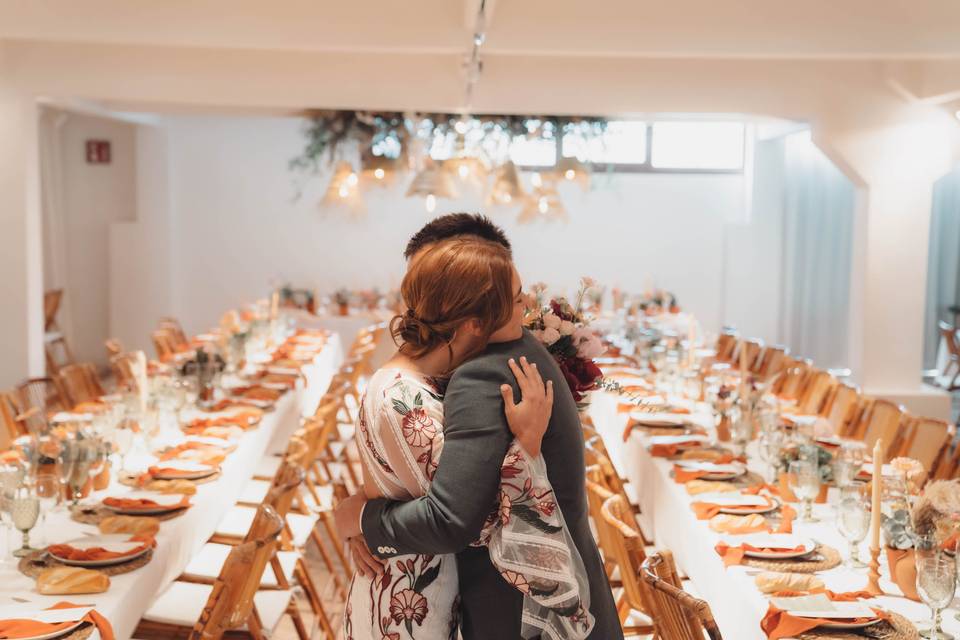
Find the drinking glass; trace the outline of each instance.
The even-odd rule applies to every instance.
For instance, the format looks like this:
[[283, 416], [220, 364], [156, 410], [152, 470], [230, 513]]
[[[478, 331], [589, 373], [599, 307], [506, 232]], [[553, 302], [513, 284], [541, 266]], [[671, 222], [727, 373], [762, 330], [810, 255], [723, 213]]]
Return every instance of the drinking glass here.
[[833, 476], [837, 487], [842, 489], [852, 484], [861, 466], [838, 456], [833, 460]]
[[799, 460], [791, 462], [788, 469], [788, 486], [803, 503], [803, 510], [802, 521], [807, 522], [820, 522], [812, 514], [812, 502], [818, 496], [820, 489], [820, 480], [817, 460], [812, 460]]
[[736, 449], [736, 455], [741, 456], [745, 454], [747, 445], [753, 437], [753, 424], [748, 413], [741, 412], [732, 422], [732, 439]]
[[783, 431], [779, 429], [774, 428], [764, 430], [760, 435], [758, 443], [760, 456], [763, 461], [770, 467], [770, 482], [775, 483], [777, 479], [776, 476], [776, 470], [780, 463], [780, 456], [784, 439]]
[[52, 473], [39, 473], [35, 479], [35, 486], [36, 494], [40, 502], [41, 514], [41, 529], [45, 531], [48, 514], [55, 510], [61, 504], [62, 494], [62, 488], [59, 477]]
[[14, 557], [23, 557], [35, 550], [29, 545], [29, 532], [36, 524], [39, 514], [39, 500], [33, 488], [27, 484], [22, 484], [14, 490], [9, 502], [9, 511], [13, 524], [22, 534], [22, 547], [13, 552]]
[[870, 504], [864, 495], [860, 487], [843, 487], [841, 491], [841, 497], [838, 506], [838, 528], [849, 544], [849, 557], [847, 565], [850, 568], [862, 568], [868, 566], [859, 559], [858, 546], [865, 538], [870, 528], [871, 515]]
[[941, 612], [953, 599], [956, 586], [956, 561], [943, 552], [939, 545], [930, 545], [931, 549], [924, 546], [915, 548], [915, 552], [917, 575], [916, 582], [918, 594], [931, 611], [931, 620], [930, 629], [921, 632], [921, 637], [933, 640], [953, 640], [954, 636], [941, 631]]

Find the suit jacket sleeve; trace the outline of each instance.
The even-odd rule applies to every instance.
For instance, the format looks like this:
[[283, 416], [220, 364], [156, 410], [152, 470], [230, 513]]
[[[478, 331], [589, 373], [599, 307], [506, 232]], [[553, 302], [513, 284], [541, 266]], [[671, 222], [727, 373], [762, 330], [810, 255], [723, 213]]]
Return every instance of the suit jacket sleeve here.
[[505, 382], [513, 384], [515, 395], [519, 393], [514, 379], [506, 377], [507, 368], [486, 367], [474, 362], [461, 366], [450, 381], [444, 401], [444, 444], [437, 470], [427, 494], [411, 501], [397, 501], [381, 498], [369, 501], [363, 510], [361, 527], [366, 541], [372, 552], [381, 557], [414, 553], [421, 554], [455, 553], [466, 547], [478, 537], [486, 519], [495, 506], [499, 493], [501, 465], [513, 438], [506, 421], [499, 386]]

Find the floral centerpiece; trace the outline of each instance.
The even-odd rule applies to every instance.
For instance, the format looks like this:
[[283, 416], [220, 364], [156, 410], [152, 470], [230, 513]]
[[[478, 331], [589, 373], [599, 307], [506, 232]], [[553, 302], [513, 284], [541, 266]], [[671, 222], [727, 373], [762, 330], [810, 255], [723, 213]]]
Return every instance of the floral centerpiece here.
[[655, 290], [645, 292], [640, 298], [638, 302], [638, 307], [647, 315], [657, 315], [664, 312], [674, 313], [680, 313], [680, 308], [677, 301], [677, 297], [672, 293], [661, 289], [653, 289]]
[[351, 299], [350, 291], [344, 288], [340, 288], [335, 291], [332, 297], [334, 302], [338, 308], [339, 315], [345, 316], [349, 314], [349, 307]]
[[597, 285], [591, 278], [582, 278], [573, 305], [564, 297], [545, 298], [546, 286], [541, 283], [534, 284], [528, 297], [524, 324], [544, 345], [557, 362], [576, 401], [581, 409], [585, 407], [587, 394], [598, 387], [603, 373], [593, 360], [603, 354], [605, 349], [600, 338], [589, 326], [589, 318], [584, 314], [583, 305], [588, 291]]

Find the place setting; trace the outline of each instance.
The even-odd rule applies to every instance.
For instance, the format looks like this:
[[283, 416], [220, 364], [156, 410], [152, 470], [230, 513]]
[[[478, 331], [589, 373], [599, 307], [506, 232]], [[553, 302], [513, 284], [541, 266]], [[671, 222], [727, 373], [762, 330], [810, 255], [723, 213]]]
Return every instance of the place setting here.
[[38, 589], [41, 593], [54, 591], [66, 593], [95, 593], [108, 590], [110, 581], [99, 581], [90, 573], [52, 572], [53, 569], [65, 567], [91, 570], [106, 576], [120, 575], [137, 570], [150, 562], [155, 544], [152, 537], [117, 533], [113, 534], [92, 534], [82, 536], [46, 547], [21, 558], [18, 565], [20, 572], [37, 580]]
[[99, 632], [101, 640], [114, 640], [112, 625], [92, 607], [68, 602], [61, 602], [49, 607], [43, 607], [36, 603], [28, 603], [0, 606], [0, 638], [11, 640], [85, 640], [91, 636], [95, 630]]

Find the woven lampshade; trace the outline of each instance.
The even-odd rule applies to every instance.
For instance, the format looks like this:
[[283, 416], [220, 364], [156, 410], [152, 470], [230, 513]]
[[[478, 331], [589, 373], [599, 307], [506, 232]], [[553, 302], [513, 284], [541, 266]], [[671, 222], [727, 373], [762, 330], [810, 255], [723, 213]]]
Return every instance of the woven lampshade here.
[[479, 188], [486, 182], [489, 172], [487, 168], [479, 158], [463, 155], [446, 160], [443, 165], [444, 169], [458, 182]]
[[435, 198], [454, 198], [458, 196], [456, 187], [449, 173], [429, 160], [425, 167], [416, 174], [406, 193], [406, 197], [417, 196], [426, 197], [431, 195]]
[[487, 198], [489, 204], [502, 205], [521, 204], [527, 195], [522, 186], [517, 168], [512, 161], [508, 161], [498, 167], [494, 174], [493, 184]]
[[321, 204], [326, 207], [347, 206], [353, 213], [362, 213], [364, 209], [363, 201], [359, 189], [359, 177], [349, 162], [344, 161], [338, 164], [322, 199]]
[[524, 205], [517, 219], [518, 223], [527, 224], [540, 220], [549, 222], [558, 221], [567, 222], [569, 218], [567, 211], [555, 188], [548, 186], [535, 188], [525, 200]]
[[361, 181], [364, 186], [376, 186], [385, 187], [392, 184], [396, 179], [399, 169], [399, 161], [383, 156], [365, 155], [362, 161]]
[[575, 157], [564, 157], [559, 162], [557, 168], [557, 173], [559, 178], [565, 180], [578, 182], [585, 191], [590, 187], [590, 168]]

